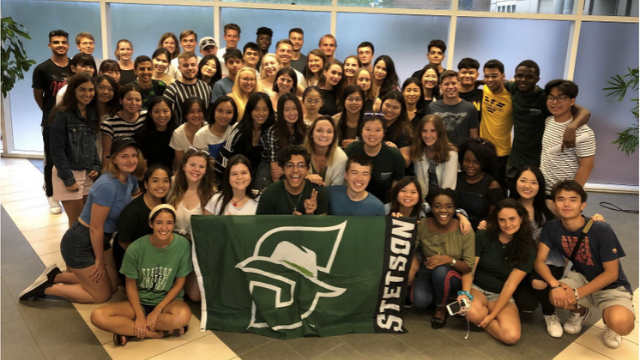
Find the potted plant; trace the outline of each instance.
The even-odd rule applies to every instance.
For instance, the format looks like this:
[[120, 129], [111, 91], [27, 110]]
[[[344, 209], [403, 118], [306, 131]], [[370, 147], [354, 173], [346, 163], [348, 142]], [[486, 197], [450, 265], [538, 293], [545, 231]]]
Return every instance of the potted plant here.
[[1, 88], [3, 97], [6, 98], [7, 93], [14, 87], [16, 81], [24, 78], [24, 73], [28, 71], [31, 66], [37, 63], [33, 60], [28, 59], [22, 43], [20, 37], [27, 39], [31, 39], [23, 25], [17, 23], [10, 17], [1, 18], [2, 25], [1, 32], [2, 49], [1, 53], [2, 61], [2, 83]]
[[[626, 94], [629, 89], [633, 92], [638, 92], [639, 68], [628, 68], [628, 73], [622, 76], [620, 75], [613, 76], [608, 83], [612, 86], [602, 89], [608, 91], [607, 96], [608, 100], [613, 100], [621, 102], [625, 99]], [[632, 112], [635, 118], [635, 123], [624, 131], [618, 133], [618, 138], [612, 143], [618, 145], [618, 149], [624, 152], [628, 156], [633, 153], [638, 149], [639, 139], [638, 140], [639, 120], [639, 103], [638, 98], [633, 99], [629, 99], [635, 103], [635, 107], [630, 110]]]

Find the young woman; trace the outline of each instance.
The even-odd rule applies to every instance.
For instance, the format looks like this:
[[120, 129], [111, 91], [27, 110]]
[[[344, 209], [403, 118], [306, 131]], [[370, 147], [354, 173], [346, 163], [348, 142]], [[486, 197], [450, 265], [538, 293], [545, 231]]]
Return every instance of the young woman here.
[[174, 166], [175, 151], [170, 146], [171, 139], [176, 126], [170, 106], [169, 102], [163, 97], [155, 97], [149, 102], [147, 115], [143, 126], [137, 130], [133, 137], [140, 146], [143, 153], [147, 155], [147, 165], [160, 164], [170, 169]]
[[277, 72], [272, 90], [273, 90], [273, 94], [271, 96], [271, 101], [273, 108], [277, 107], [278, 101], [281, 96], [286, 93], [295, 93], [298, 86], [297, 76], [292, 68], [288, 67], [283, 67]]
[[183, 105], [182, 114], [184, 114], [186, 121], [175, 129], [171, 137], [170, 146], [175, 152], [176, 164], [180, 164], [184, 155], [190, 147], [193, 147], [195, 135], [204, 125], [204, 114], [206, 109], [206, 105], [203, 100], [192, 96], [191, 98], [187, 99]]
[[[116, 270], [120, 272], [126, 250], [133, 242], [145, 235], [151, 234], [152, 230], [148, 224], [151, 211], [157, 206], [165, 202], [165, 198], [170, 190], [171, 180], [171, 173], [170, 169], [162, 165], [157, 164], [150, 166], [144, 174], [142, 181], [144, 185], [144, 193], [133, 200], [124, 208], [118, 221], [118, 230], [113, 243], [113, 253]], [[122, 285], [126, 285], [126, 278], [121, 272], [119, 275]]]
[[237, 74], [231, 93], [227, 94], [230, 98], [234, 100], [237, 107], [238, 118], [242, 118], [246, 104], [250, 96], [255, 93], [261, 91], [257, 81], [257, 73], [255, 69], [249, 68], [248, 67], [240, 70]]
[[152, 80], [153, 70], [153, 63], [150, 57], [143, 55], [137, 57], [134, 62], [134, 72], [138, 78], [133, 82], [140, 87], [142, 99], [142, 109], [147, 110], [150, 100], [158, 96], [162, 96], [167, 87], [167, 84], [159, 80]]
[[123, 86], [127, 84], [136, 80], [136, 76], [134, 72], [134, 63], [132, 60], [133, 53], [134, 51], [132, 43], [128, 40], [122, 39], [117, 42], [115, 53], [116, 58], [119, 62], [120, 70], [121, 74], [120, 78], [119, 83]]
[[198, 68], [198, 73], [196, 77], [206, 83], [212, 88], [216, 82], [222, 78], [222, 70], [220, 62], [216, 55], [205, 55], [199, 63]]
[[100, 158], [95, 147], [98, 119], [94, 110], [90, 105], [94, 97], [95, 91], [94, 79], [87, 72], [81, 72], [69, 78], [68, 90], [63, 99], [61, 104], [56, 106], [51, 112], [50, 135], [50, 148], [54, 166], [52, 171], [53, 193], [53, 199], [62, 203], [69, 220], [69, 227], [74, 224], [81, 213], [94, 180], [98, 177], [101, 166]]
[[221, 96], [211, 105], [211, 109], [209, 114], [208, 125], [201, 128], [196, 132], [193, 142], [193, 146], [199, 149], [207, 150], [212, 158], [216, 159], [220, 150], [225, 144], [229, 137], [238, 118], [238, 111], [236, 107], [236, 103], [228, 96]]
[[475, 235], [472, 231], [463, 236], [459, 229], [459, 222], [456, 215], [456, 211], [458, 195], [454, 190], [438, 188], [432, 191], [428, 196], [431, 209], [434, 216], [420, 222], [416, 239], [416, 248], [420, 248], [420, 256], [414, 256], [408, 283], [413, 285], [412, 291], [413, 303], [417, 309], [424, 309], [435, 301], [436, 309], [435, 314], [431, 321], [432, 328], [437, 329], [441, 328], [446, 324], [447, 312], [446, 307], [448, 299], [455, 296], [463, 287], [463, 282], [469, 289], [473, 280], [471, 271], [474, 265], [475, 247]]
[[410, 149], [413, 130], [411, 125], [407, 118], [406, 103], [403, 95], [398, 90], [391, 90], [382, 97], [382, 101], [381, 111], [384, 117], [386, 130], [385, 139], [387, 145], [399, 149], [403, 156], [405, 161], [405, 167], [409, 167], [411, 163]]
[[[390, 57], [386, 55], [380, 55], [375, 61], [373, 67], [373, 84], [376, 98], [380, 98], [386, 95], [390, 90], [399, 90], [399, 82], [394, 63]], [[374, 110], [378, 108], [374, 104]]]
[[[93, 77], [96, 75], [96, 66], [94, 58], [90, 55], [83, 53], [77, 53], [69, 62], [71, 73], [69, 77], [75, 74], [83, 72], [87, 73]], [[65, 94], [67, 89], [68, 85], [64, 85], [63, 87], [59, 89], [56, 95], [56, 105], [60, 105]]]
[[121, 110], [117, 112], [102, 122], [100, 130], [101, 132], [103, 150], [102, 157], [102, 162], [106, 164], [106, 158], [110, 155], [109, 150], [112, 142], [115, 138], [122, 137], [132, 137], [138, 129], [144, 125], [146, 115], [147, 111], [142, 109], [142, 99], [141, 90], [138, 85], [134, 83], [130, 83], [120, 89], [120, 100]]
[[107, 75], [114, 79], [118, 84], [118, 90], [123, 86], [120, 83], [121, 71], [119, 63], [114, 60], [106, 59], [102, 61], [100, 66], [99, 75]]
[[261, 62], [259, 86], [261, 90], [271, 96], [273, 93], [273, 88], [275, 81], [276, 75], [281, 68], [282, 68], [282, 64], [280, 60], [276, 55], [272, 53], [268, 53], [263, 56]]
[[321, 78], [323, 74], [323, 70], [327, 61], [326, 55], [323, 50], [319, 49], [315, 49], [310, 51], [307, 58], [307, 65], [305, 69], [305, 78], [307, 82], [308, 86], [318, 86]]
[[317, 86], [310, 86], [305, 89], [302, 97], [302, 101], [304, 108], [304, 121], [307, 126], [311, 124], [316, 118], [320, 116], [319, 111], [322, 107], [324, 103], [324, 99], [320, 90]]
[[[117, 289], [118, 279], [110, 244], [111, 236], [117, 229], [117, 222], [121, 212], [131, 201], [133, 197], [139, 194], [137, 177], [144, 173], [146, 166], [143, 158], [135, 141], [129, 137], [115, 139], [111, 146], [111, 156], [103, 166], [102, 174], [90, 189], [84, 208], [78, 219], [64, 235], [60, 245], [62, 255], [68, 271], [63, 273], [56, 267], [50, 267], [28, 288], [20, 296], [21, 301], [31, 298], [42, 298], [46, 295], [52, 295], [83, 303], [99, 303], [107, 301]], [[52, 286], [55, 284], [64, 284], [66, 285]]]
[[[229, 159], [235, 155], [241, 154], [248, 158], [251, 164], [250, 168], [254, 171], [263, 166], [268, 175], [269, 164], [262, 162], [263, 145], [259, 140], [275, 122], [275, 114], [269, 98], [265, 93], [260, 92], [254, 94], [250, 97], [245, 110], [244, 118], [235, 128], [231, 133], [224, 147], [222, 147], [216, 160], [216, 173], [217, 177], [222, 177], [228, 165]], [[259, 189], [263, 189], [266, 185], [262, 186], [264, 182], [260, 182], [255, 172], [251, 172], [251, 177], [257, 180], [255, 186]]]
[[420, 79], [422, 83], [424, 100], [424, 104], [425, 110], [429, 103], [436, 101], [441, 98], [440, 94], [439, 85], [439, 76], [438, 69], [437, 65], [429, 64], [421, 71], [420, 75]]
[[457, 150], [448, 140], [445, 126], [440, 117], [436, 115], [428, 115], [421, 120], [416, 128], [415, 134], [412, 140], [411, 151], [411, 158], [414, 164], [414, 168], [417, 180], [420, 184], [423, 194], [428, 194], [430, 190], [437, 188], [448, 188], [455, 189], [457, 181], [459, 167]]
[[345, 81], [344, 82], [345, 86], [350, 85], [355, 85], [356, 81], [355, 74], [358, 69], [362, 67], [362, 63], [358, 57], [353, 54], [345, 59], [344, 66], [344, 77]]
[[402, 93], [404, 97], [407, 111], [407, 118], [415, 129], [422, 119], [426, 111], [422, 85], [419, 79], [411, 77], [404, 81], [402, 88]]
[[364, 112], [372, 112], [373, 110], [374, 103], [376, 99], [376, 95], [374, 87], [372, 85], [372, 79], [373, 77], [371, 71], [366, 68], [361, 68], [355, 73], [356, 85], [362, 89], [365, 95], [363, 108]]
[[96, 113], [98, 120], [96, 125], [98, 130], [96, 134], [96, 146], [99, 157], [102, 157], [103, 152], [102, 141], [102, 137], [99, 130], [102, 123], [119, 109], [119, 97], [118, 90], [119, 86], [115, 80], [109, 75], [100, 75], [95, 78], [96, 87], [94, 99], [92, 105]]
[[[191, 247], [189, 241], [183, 237], [172, 233], [176, 217], [175, 211], [170, 205], [158, 205], [150, 214], [147, 225], [154, 232], [144, 236], [130, 246], [126, 253], [121, 271], [126, 277], [125, 289], [127, 294], [128, 301], [110, 304], [97, 309], [91, 315], [91, 321], [96, 327], [114, 334], [113, 341], [116, 347], [126, 345], [133, 336], [139, 339], [150, 338], [158, 338], [182, 335], [188, 331], [188, 323], [191, 317], [191, 311], [188, 305], [183, 301], [185, 278], [193, 269], [191, 258]], [[154, 281], [157, 276], [162, 276], [163, 282]], [[162, 274], [158, 273], [161, 268]]]
[[468, 320], [487, 331], [491, 336], [506, 344], [514, 344], [520, 339], [521, 327], [518, 309], [515, 304], [512, 296], [518, 286], [528, 273], [532, 271], [536, 253], [531, 227], [526, 209], [514, 199], [503, 199], [488, 218], [487, 230], [480, 230], [476, 233], [475, 262], [473, 285], [463, 284], [463, 290], [459, 297], [471, 299], [471, 306], [467, 314]]
[[167, 73], [167, 71], [170, 66], [171, 56], [170, 52], [166, 49], [161, 47], [155, 50], [152, 56], [153, 68], [152, 79], [164, 82], [167, 86], [174, 82], [175, 78]]
[[344, 184], [345, 165], [348, 159], [343, 150], [337, 145], [338, 141], [338, 137], [336, 133], [336, 125], [332, 118], [328, 116], [320, 116], [310, 126], [304, 141], [303, 145], [307, 150], [311, 157], [308, 174], [306, 179], [315, 184], [325, 186], [340, 185]]
[[462, 172], [458, 173], [458, 178], [456, 182], [456, 189], [460, 196], [459, 206], [468, 213], [470, 222], [473, 226], [474, 230], [477, 229], [479, 222], [485, 219], [493, 210], [497, 205], [499, 201], [503, 199], [504, 195], [500, 186], [487, 172], [490, 168], [495, 158], [495, 147], [492, 143], [481, 138], [473, 139], [471, 138], [466, 140], [460, 145], [458, 153], [458, 159]]
[[362, 141], [357, 141], [348, 146], [345, 151], [348, 157], [358, 154], [364, 154], [371, 158], [373, 165], [371, 175], [371, 179], [366, 190], [378, 198], [384, 203], [387, 203], [387, 193], [396, 183], [396, 182], [404, 177], [404, 159], [401, 153], [396, 149], [390, 147], [383, 143], [385, 128], [385, 118], [379, 114], [370, 114], [365, 115], [362, 123], [361, 134]]
[[263, 148], [263, 162], [270, 165], [268, 169], [266, 166], [259, 168], [257, 177], [268, 183], [277, 181], [283, 174], [283, 170], [278, 164], [278, 151], [290, 145], [299, 145], [303, 142], [307, 129], [302, 116], [302, 107], [298, 97], [291, 93], [288, 93], [281, 96], [278, 103], [277, 114], [277, 118], [275, 124], [269, 128], [265, 134], [261, 137], [260, 141]]
[[168, 32], [163, 34], [160, 38], [158, 45], [158, 49], [163, 48], [169, 50], [170, 54], [169, 62], [174, 59], [178, 57], [180, 53], [178, 37], [172, 32]]
[[364, 115], [363, 107], [365, 95], [361, 88], [356, 85], [348, 85], [343, 91], [342, 105], [343, 111], [333, 116], [333, 119], [337, 125], [337, 129], [338, 145], [343, 149], [358, 139], [358, 131]]
[[253, 188], [252, 173], [252, 167], [251, 163], [247, 157], [238, 153], [230, 158], [226, 167], [221, 184], [221, 190], [216, 193], [205, 208], [208, 212], [217, 215], [255, 215], [258, 205], [259, 197]]
[[343, 64], [335, 59], [326, 64], [324, 69], [323, 74], [318, 86], [324, 100], [323, 106], [318, 112], [323, 115], [333, 116], [341, 110], [337, 100], [342, 98], [342, 94]]

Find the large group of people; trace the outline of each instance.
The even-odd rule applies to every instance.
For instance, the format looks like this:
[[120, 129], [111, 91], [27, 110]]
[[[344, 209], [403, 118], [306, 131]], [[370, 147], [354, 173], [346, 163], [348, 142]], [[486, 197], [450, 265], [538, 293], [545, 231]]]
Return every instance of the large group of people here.
[[[587, 124], [590, 112], [576, 104], [578, 85], [559, 78], [539, 88], [540, 70], [535, 61], [523, 60], [515, 69], [514, 81], [506, 81], [503, 63], [494, 59], [481, 66], [476, 59], [464, 58], [456, 71], [442, 67], [447, 47], [442, 40], [431, 40], [427, 49], [428, 64], [401, 83], [391, 55], [376, 56], [373, 43], [363, 41], [343, 63], [334, 57], [338, 40], [328, 33], [319, 40], [318, 48], [303, 55], [304, 31], [296, 27], [269, 52], [273, 31], [265, 26], [258, 29], [256, 40], [239, 49], [241, 30], [235, 23], [224, 26], [226, 47], [219, 49], [213, 37], [198, 38], [193, 30], [163, 34], [152, 56], [133, 56], [134, 45], [126, 39], [118, 41], [114, 60], [93, 58], [94, 38], [90, 33], [79, 33], [75, 40], [80, 53], [68, 59], [68, 34], [61, 29], [49, 32], [50, 59], [36, 67], [33, 78], [34, 96], [43, 113], [46, 194], [53, 214], [61, 214], [60, 200], [71, 225], [60, 243], [66, 271], [52, 265], [21, 294], [22, 301], [52, 295], [84, 303], [103, 303], [123, 284], [129, 301], [100, 307], [90, 317], [94, 325], [114, 334], [114, 345], [125, 345], [130, 338], [178, 336], [187, 332], [190, 311], [183, 298], [198, 302], [201, 297], [190, 255], [190, 215], [260, 215], [265, 214], [417, 217], [416, 254], [409, 270], [407, 306], [421, 310], [435, 304], [432, 328], [443, 328], [447, 319], [446, 305], [455, 300], [470, 303], [463, 316], [501, 342], [514, 345], [520, 338], [520, 312], [533, 312], [540, 303], [549, 335], [579, 334], [594, 305], [604, 313], [604, 344], [615, 349], [634, 328], [633, 292], [620, 264], [624, 251], [610, 226], [597, 214], [591, 219], [582, 214], [588, 197], [583, 188], [594, 166], [595, 138]], [[571, 309], [572, 315], [562, 327], [555, 308]]]

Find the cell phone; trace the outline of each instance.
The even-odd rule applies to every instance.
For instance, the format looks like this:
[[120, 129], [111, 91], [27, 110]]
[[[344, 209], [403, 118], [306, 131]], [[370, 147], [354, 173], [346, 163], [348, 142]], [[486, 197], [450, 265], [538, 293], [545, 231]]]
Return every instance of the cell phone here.
[[458, 302], [458, 300], [447, 305], [447, 309], [449, 313], [451, 316], [458, 315], [458, 314], [463, 315], [469, 310], [470, 306], [469, 302], [465, 297]]

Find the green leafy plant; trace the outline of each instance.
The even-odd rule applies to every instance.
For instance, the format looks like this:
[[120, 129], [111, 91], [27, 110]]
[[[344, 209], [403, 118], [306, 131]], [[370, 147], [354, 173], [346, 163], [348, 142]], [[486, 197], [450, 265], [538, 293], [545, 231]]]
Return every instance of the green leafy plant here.
[[[629, 73], [622, 76], [620, 75], [612, 76], [608, 84], [612, 85], [602, 90], [608, 91], [607, 98], [611, 101], [616, 101], [621, 102], [624, 100], [628, 90], [634, 92], [638, 92], [639, 74], [639, 68], [628, 68]], [[618, 138], [612, 143], [618, 145], [618, 149], [626, 153], [627, 157], [638, 149], [639, 141], [638, 135], [639, 125], [639, 98], [629, 99], [635, 103], [635, 107], [631, 109], [635, 119], [635, 123], [631, 126], [622, 132], [618, 133]]]
[[1, 52], [2, 64], [2, 83], [1, 87], [2, 95], [5, 98], [7, 94], [14, 86], [16, 81], [24, 78], [24, 73], [28, 71], [31, 66], [37, 63], [33, 60], [28, 59], [22, 43], [20, 37], [27, 39], [31, 39], [23, 25], [16, 23], [11, 17], [1, 18], [1, 36], [2, 48]]

